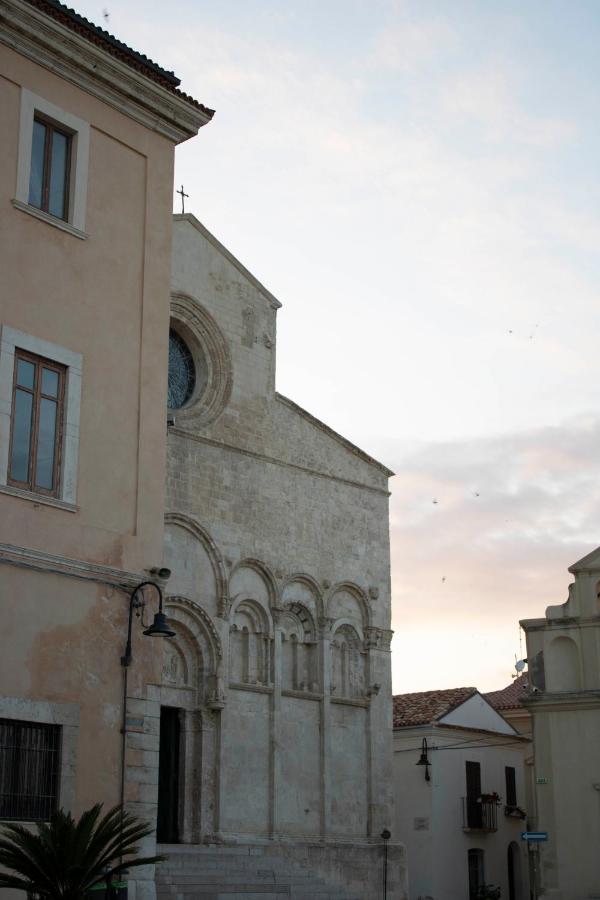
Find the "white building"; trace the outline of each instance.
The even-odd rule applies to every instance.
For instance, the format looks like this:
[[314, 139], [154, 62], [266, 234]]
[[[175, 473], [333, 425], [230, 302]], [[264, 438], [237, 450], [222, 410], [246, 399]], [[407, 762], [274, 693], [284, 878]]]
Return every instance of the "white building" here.
[[530, 744], [472, 687], [398, 695], [394, 696], [394, 757], [395, 833], [401, 835], [407, 849], [410, 900], [479, 900], [501, 896], [502, 900], [525, 900], [529, 898], [526, 847], [520, 836], [525, 827], [523, 745]]

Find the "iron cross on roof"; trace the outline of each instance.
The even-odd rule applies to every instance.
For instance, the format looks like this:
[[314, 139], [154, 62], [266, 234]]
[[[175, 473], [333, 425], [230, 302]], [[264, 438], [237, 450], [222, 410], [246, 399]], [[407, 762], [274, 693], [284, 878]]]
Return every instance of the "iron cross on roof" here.
[[189, 198], [189, 195], [184, 192], [184, 188], [183, 185], [182, 185], [179, 191], [175, 192], [181, 196], [182, 208], [182, 214], [185, 214], [185, 206], [184, 204], [185, 198]]

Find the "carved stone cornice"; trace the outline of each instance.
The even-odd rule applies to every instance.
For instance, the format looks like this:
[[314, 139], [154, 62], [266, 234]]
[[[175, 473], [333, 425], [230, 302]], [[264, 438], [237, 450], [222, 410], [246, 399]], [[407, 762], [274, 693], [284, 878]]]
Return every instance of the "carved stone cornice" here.
[[194, 135], [212, 118], [206, 112], [122, 62], [88, 40], [21, 0], [0, 0], [0, 42], [75, 85], [148, 128], [161, 134], [178, 144]]
[[0, 544], [0, 564], [7, 564], [24, 568], [77, 578], [123, 589], [128, 591], [145, 579], [143, 575], [85, 561], [48, 553], [41, 551], [8, 544]]

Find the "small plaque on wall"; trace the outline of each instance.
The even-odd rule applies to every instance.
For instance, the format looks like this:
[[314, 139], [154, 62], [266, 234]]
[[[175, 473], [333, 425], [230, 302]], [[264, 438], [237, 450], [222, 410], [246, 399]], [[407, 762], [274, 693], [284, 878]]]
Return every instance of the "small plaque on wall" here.
[[414, 820], [414, 831], [425, 831], [429, 830], [429, 817], [415, 817]]

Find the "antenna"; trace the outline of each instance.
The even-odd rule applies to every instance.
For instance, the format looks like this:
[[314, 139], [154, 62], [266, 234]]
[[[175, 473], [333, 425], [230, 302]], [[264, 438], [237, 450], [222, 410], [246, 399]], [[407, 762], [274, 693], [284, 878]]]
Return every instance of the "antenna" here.
[[520, 674], [524, 669], [527, 662], [527, 661], [526, 657], [525, 659], [516, 660], [515, 664], [515, 668], [518, 674]]

